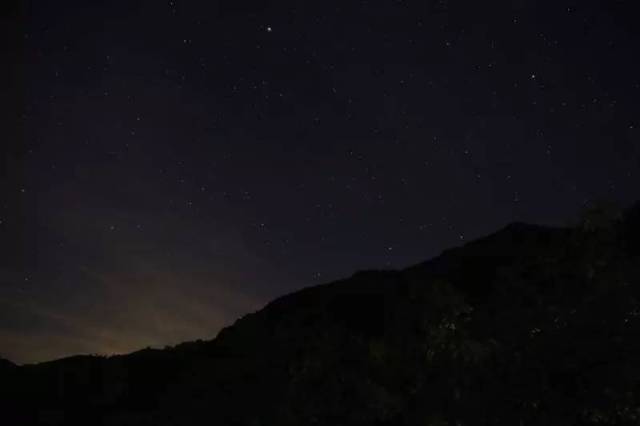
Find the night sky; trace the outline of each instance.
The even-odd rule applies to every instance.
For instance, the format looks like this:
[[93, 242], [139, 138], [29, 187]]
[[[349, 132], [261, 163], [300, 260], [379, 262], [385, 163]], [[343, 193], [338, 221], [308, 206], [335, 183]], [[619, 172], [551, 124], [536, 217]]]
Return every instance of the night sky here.
[[349, 276], [357, 270], [407, 267], [515, 221], [565, 225], [593, 200], [611, 200], [623, 206], [640, 197], [640, 17], [636, 1], [597, 0], [491, 1], [460, 0], [282, 1], [205, 0], [34, 1], [27, 7], [3, 10], [3, 26], [19, 33], [8, 51], [11, 88], [3, 90], [3, 124], [0, 182], [0, 355], [21, 363], [47, 360], [77, 353], [119, 353], [214, 336], [220, 328], [282, 294], [307, 286]]

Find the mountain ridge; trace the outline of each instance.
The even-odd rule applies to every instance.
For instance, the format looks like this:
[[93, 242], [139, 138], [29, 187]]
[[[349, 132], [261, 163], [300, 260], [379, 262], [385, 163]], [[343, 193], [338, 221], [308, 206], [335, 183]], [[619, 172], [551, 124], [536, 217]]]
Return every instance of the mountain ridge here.
[[112, 357], [78, 356], [8, 369], [0, 383], [0, 407], [12, 421], [33, 424], [103, 424], [113, 425], [158, 424], [289, 425], [304, 423], [358, 425], [577, 424], [634, 425], [640, 417], [640, 262], [634, 249], [638, 240], [638, 208], [629, 210], [621, 220], [599, 222], [597, 228], [557, 228], [517, 223], [405, 269], [360, 271], [344, 279], [305, 288], [276, 299], [221, 330], [213, 340], [187, 342], [165, 349], [147, 349]]
[[52, 363], [72, 359], [77, 359], [86, 357], [103, 358], [117, 357], [131, 355], [140, 352], [152, 350], [154, 351], [169, 350], [180, 346], [198, 342], [209, 342], [215, 340], [220, 333], [224, 330], [232, 327], [246, 316], [250, 316], [269, 307], [274, 304], [279, 304], [281, 299], [288, 299], [308, 290], [322, 288], [333, 285], [339, 284], [351, 279], [378, 273], [394, 273], [405, 270], [409, 270], [426, 266], [437, 261], [444, 256], [448, 256], [454, 253], [470, 244], [481, 242], [487, 239], [491, 239], [503, 233], [514, 229], [521, 230], [527, 229], [531, 231], [544, 229], [551, 230], [561, 230], [566, 228], [537, 225], [523, 222], [511, 222], [503, 227], [499, 230], [471, 241], [466, 244], [445, 249], [439, 254], [427, 260], [399, 269], [368, 269], [358, 270], [347, 277], [324, 283], [309, 285], [288, 293], [279, 296], [268, 302], [262, 307], [253, 312], [249, 312], [236, 319], [233, 323], [223, 327], [219, 330], [215, 337], [208, 339], [197, 339], [193, 341], [186, 341], [171, 345], [167, 345], [163, 347], [147, 347], [138, 349], [131, 352], [110, 355], [108, 354], [76, 354], [44, 361], [21, 364], [17, 364], [10, 360], [6, 359], [0, 358], [0, 364], [4, 361], [14, 366], [38, 365]]

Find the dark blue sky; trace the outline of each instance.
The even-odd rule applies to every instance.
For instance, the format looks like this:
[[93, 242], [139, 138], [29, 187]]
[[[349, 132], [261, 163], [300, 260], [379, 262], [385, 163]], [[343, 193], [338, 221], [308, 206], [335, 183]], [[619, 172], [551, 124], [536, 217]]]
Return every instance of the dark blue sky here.
[[1, 183], [3, 202], [0, 208], [0, 354], [19, 362], [39, 361], [76, 353], [111, 353], [214, 336], [220, 327], [285, 292], [349, 275], [358, 269], [403, 268], [516, 220], [561, 225], [575, 219], [586, 203], [603, 198], [624, 205], [640, 197], [640, 68], [637, 8], [632, 1], [453, 1], [141, 1], [32, 1], [23, 14], [11, 18], [20, 35], [11, 53], [15, 67], [6, 115], [19, 115], [17, 130], [7, 129]]

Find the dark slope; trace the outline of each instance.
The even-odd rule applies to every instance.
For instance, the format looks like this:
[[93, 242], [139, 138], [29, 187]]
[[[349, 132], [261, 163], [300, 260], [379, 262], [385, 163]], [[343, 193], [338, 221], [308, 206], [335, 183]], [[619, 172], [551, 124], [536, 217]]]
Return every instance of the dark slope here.
[[9, 361], [2, 358], [0, 358], [0, 372], [10, 371], [11, 370], [16, 367], [13, 363]]
[[345, 280], [306, 289], [275, 300], [260, 311], [243, 317], [212, 341], [186, 343], [167, 350], [144, 350], [129, 355], [104, 358], [83, 356], [0, 371], [0, 410], [15, 424], [170, 425], [392, 425], [639, 425], [640, 419], [640, 259], [638, 255], [638, 208], [614, 226], [608, 223], [584, 229], [557, 229], [517, 224], [403, 271], [363, 271]]

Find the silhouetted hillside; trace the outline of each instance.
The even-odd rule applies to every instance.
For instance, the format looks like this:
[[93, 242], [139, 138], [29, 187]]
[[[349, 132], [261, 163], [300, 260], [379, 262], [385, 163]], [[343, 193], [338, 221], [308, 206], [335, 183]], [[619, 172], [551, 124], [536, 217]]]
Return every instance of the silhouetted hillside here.
[[215, 340], [186, 343], [166, 350], [148, 350], [107, 358], [82, 356], [15, 368], [0, 362], [0, 411], [10, 424], [57, 425], [553, 425], [640, 425], [640, 210], [637, 206], [618, 218], [592, 213], [579, 228], [550, 228], [516, 223], [490, 236], [444, 252], [441, 256], [402, 271], [362, 271], [347, 279], [302, 290], [276, 300], [221, 331]]
[[0, 372], [8, 371], [16, 367], [13, 363], [7, 360], [0, 358]]

